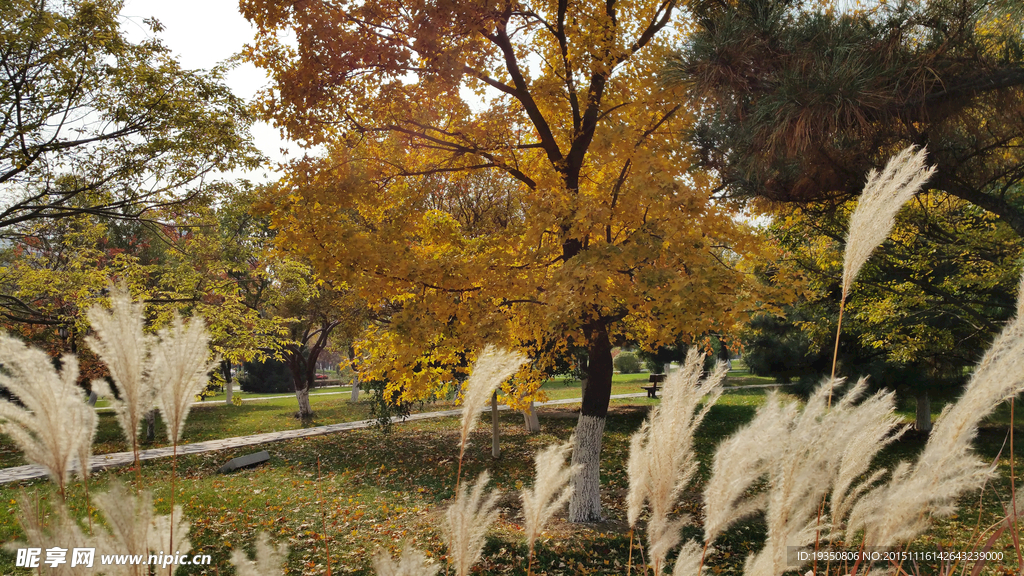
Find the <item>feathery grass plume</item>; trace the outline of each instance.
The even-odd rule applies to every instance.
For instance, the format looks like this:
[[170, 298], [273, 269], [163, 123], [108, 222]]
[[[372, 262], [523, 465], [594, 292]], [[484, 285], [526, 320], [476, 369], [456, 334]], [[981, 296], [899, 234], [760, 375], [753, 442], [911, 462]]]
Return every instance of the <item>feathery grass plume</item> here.
[[[427, 557], [421, 552], [415, 549], [408, 541], [403, 548], [400, 558], [396, 563], [384, 550], [380, 550], [373, 556], [373, 566], [377, 576], [434, 576], [441, 568], [427, 564]], [[247, 576], [240, 573], [239, 576]]]
[[763, 405], [758, 409], [750, 422], [720, 444], [714, 454], [711, 476], [704, 490], [705, 511], [704, 530], [704, 539], [709, 545], [734, 522], [764, 509], [766, 498], [764, 494], [759, 494], [747, 499], [742, 499], [748, 489], [767, 472], [768, 462], [775, 448], [772, 439], [782, 436], [789, 421], [796, 417], [797, 409], [794, 403], [783, 403], [775, 390], [769, 392]]
[[703, 552], [700, 546], [694, 541], [688, 541], [682, 545], [677, 556], [675, 564], [673, 568], [672, 576], [698, 576], [705, 571], [702, 566], [702, 560]]
[[906, 202], [915, 195], [922, 185], [934, 175], [936, 169], [925, 165], [926, 149], [916, 150], [912, 145], [892, 157], [882, 171], [872, 170], [869, 174], [864, 190], [850, 219], [844, 258], [844, 270], [842, 280], [842, 293], [845, 300], [853, 281], [874, 250], [883, 242], [895, 225], [895, 215]]
[[4, 367], [0, 374], [0, 385], [20, 400], [23, 407], [0, 398], [0, 431], [6, 433], [23, 451], [27, 460], [45, 467], [51, 479], [57, 483], [62, 497], [76, 458], [80, 472], [84, 477], [89, 471], [88, 461], [97, 424], [95, 412], [87, 403], [84, 390], [77, 386], [78, 372], [77, 359], [71, 355], [61, 356], [62, 371], [56, 371], [49, 355], [40, 349], [29, 347], [16, 338], [0, 333], [0, 361]]
[[[110, 532], [96, 553], [139, 555], [148, 555], [150, 548], [150, 533], [153, 520], [152, 494], [144, 489], [137, 496], [119, 482], [113, 482], [108, 491], [95, 497], [96, 508], [102, 513]], [[148, 574], [148, 567], [136, 566], [124, 566], [122, 573], [136, 575]]]
[[[971, 450], [971, 443], [976, 435], [979, 422], [1005, 400], [1015, 396], [1024, 390], [1024, 316], [1018, 315], [1006, 325], [982, 358], [959, 400], [942, 411], [934, 426], [924, 450], [913, 464], [901, 463], [894, 471], [889, 481], [865, 494], [852, 508], [848, 522], [850, 531], [864, 529], [864, 543], [890, 545], [912, 539], [928, 527], [929, 517], [950, 515], [953, 511], [956, 498], [962, 492], [980, 487], [993, 474], [993, 470]], [[1023, 289], [1018, 295], [1018, 310], [1024, 297]]]
[[[877, 474], [851, 492], [850, 487], [867, 469], [875, 455], [903, 431], [894, 433], [900, 422], [895, 415], [894, 393], [879, 392], [858, 403], [867, 389], [866, 379], [862, 378], [830, 409], [828, 403], [833, 387], [843, 383], [826, 380], [813, 392], [801, 412], [796, 402], [782, 402], [774, 392], [755, 415], [754, 420], [723, 443], [716, 453], [712, 476], [705, 491], [706, 507], [705, 537], [708, 544], [731, 523], [743, 515], [760, 509], [764, 510], [768, 533], [763, 549], [748, 558], [744, 573], [748, 576], [776, 576], [791, 568], [787, 563], [787, 548], [809, 545], [817, 541], [822, 531], [828, 532], [837, 519], [820, 516], [819, 504], [831, 490], [834, 504], [843, 509], [866, 486], [877, 480]], [[744, 501], [741, 496], [762, 476], [767, 476], [767, 490]]]
[[170, 327], [160, 330], [157, 343], [152, 348], [153, 383], [157, 392], [157, 404], [166, 425], [168, 437], [174, 445], [179, 443], [186, 419], [196, 395], [206, 386], [209, 372], [215, 368], [218, 360], [209, 360], [209, 335], [202, 319], [194, 316], [186, 326], [180, 316], [176, 312]]
[[580, 466], [565, 467], [565, 458], [572, 448], [574, 440], [570, 439], [566, 444], [553, 444], [537, 452], [535, 456], [535, 477], [533, 489], [522, 489], [521, 494], [525, 526], [524, 530], [531, 559], [533, 555], [535, 541], [546, 523], [554, 513], [567, 503], [572, 494], [572, 486], [567, 485], [569, 480]]
[[912, 146], [901, 151], [891, 158], [880, 174], [876, 169], [870, 172], [864, 190], [850, 219], [847, 236], [842, 281], [842, 293], [831, 377], [835, 378], [835, 367], [843, 314], [847, 297], [853, 281], [874, 250], [883, 242], [895, 225], [895, 216], [901, 208], [935, 172], [935, 167], [925, 168], [926, 148], [916, 149]]
[[166, 545], [170, 546], [168, 553], [173, 554], [178, 552], [187, 553], [191, 548], [191, 543], [187, 536], [191, 524], [183, 518], [183, 508], [179, 505], [175, 505], [170, 515], [159, 515], [152, 518], [149, 536], [149, 548], [156, 551], [167, 550]]
[[270, 538], [266, 532], [260, 532], [256, 539], [254, 560], [250, 560], [241, 548], [236, 548], [231, 555], [230, 562], [235, 568], [235, 576], [264, 576], [282, 574], [288, 551], [287, 545], [282, 543], [276, 546], [271, 545]]
[[[21, 511], [18, 520], [25, 534], [25, 542], [9, 542], [2, 546], [10, 552], [16, 553], [18, 549], [33, 547], [43, 549], [61, 547], [70, 550], [77, 548], [97, 548], [98, 539], [84, 533], [75, 520], [71, 518], [65, 506], [60, 502], [55, 502], [50, 522], [45, 522], [37, 503], [24, 493], [16, 496]], [[93, 569], [82, 566], [70, 567], [70, 561], [52, 568], [46, 566], [46, 574], [76, 576], [99, 573], [100, 568], [97, 564]], [[45, 557], [40, 559], [40, 567], [44, 566]]]
[[[670, 549], [678, 543], [680, 538], [679, 529], [690, 520], [686, 516], [670, 522], [669, 516], [681, 491], [689, 484], [699, 466], [692, 446], [696, 429], [723, 392], [721, 384], [728, 370], [727, 363], [720, 362], [711, 375], [702, 381], [704, 355], [695, 347], [690, 349], [681, 369], [670, 374], [665, 384], [661, 404], [653, 408], [645, 424], [631, 437], [628, 467], [630, 488], [627, 498], [627, 518], [631, 526], [635, 524], [646, 500], [650, 509], [650, 519], [648, 523], [648, 551], [656, 574], [660, 574]], [[705, 396], [709, 397], [702, 408], [697, 410]]]
[[[787, 562], [787, 548], [814, 544], [822, 531], [828, 531], [835, 521], [819, 514], [819, 505], [834, 486], [844, 495], [847, 487], [867, 468], [874, 454], [894, 439], [892, 432], [899, 426], [899, 419], [894, 416], [895, 406], [894, 394], [879, 392], [857, 404], [867, 388], [866, 379], [862, 379], [836, 404], [828, 408], [829, 392], [835, 383], [826, 381], [811, 395], [804, 408], [787, 426], [780, 437], [761, 440], [771, 444], [776, 451], [769, 457], [767, 467], [768, 485], [765, 516], [768, 534], [763, 548], [747, 560], [745, 572], [748, 576], [776, 576], [790, 569]], [[859, 433], [866, 429], [872, 431], [866, 435]]]
[[106, 365], [117, 389], [119, 398], [114, 398], [106, 381], [99, 379], [92, 381], [93, 389], [98, 395], [109, 397], [117, 420], [128, 439], [138, 464], [139, 431], [145, 414], [153, 407], [155, 391], [149, 377], [151, 372], [149, 350], [152, 338], [143, 334], [144, 316], [142, 302], [133, 302], [126, 287], [122, 284], [109, 287], [111, 307], [109, 312], [98, 306], [92, 306], [87, 312], [87, 317], [96, 336], [84, 338], [87, 343]]
[[497, 348], [492, 345], [487, 345], [478, 357], [464, 386], [463, 401], [463, 410], [460, 433], [459, 470], [457, 474], [456, 485], [458, 485], [461, 468], [469, 434], [478, 422], [481, 410], [501, 383], [516, 373], [522, 365], [528, 361], [527, 357], [517, 352]]
[[456, 576], [465, 576], [469, 574], [470, 568], [481, 558], [485, 533], [499, 515], [495, 505], [500, 494], [496, 491], [491, 492], [484, 500], [484, 489], [490, 478], [488, 471], [483, 471], [470, 492], [464, 484], [459, 490], [455, 501], [447, 510], [443, 530], [448, 550], [449, 560], [455, 569]]

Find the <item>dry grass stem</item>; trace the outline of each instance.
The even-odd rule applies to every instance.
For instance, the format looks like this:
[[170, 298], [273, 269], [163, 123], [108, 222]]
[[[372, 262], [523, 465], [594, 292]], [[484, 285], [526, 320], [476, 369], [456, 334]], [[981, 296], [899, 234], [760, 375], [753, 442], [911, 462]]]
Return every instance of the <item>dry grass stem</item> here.
[[61, 356], [62, 371], [55, 370], [50, 356], [42, 350], [28, 347], [18, 339], [0, 333], [0, 358], [3, 358], [4, 372], [0, 372], [0, 385], [20, 400], [22, 406], [0, 398], [0, 430], [8, 435], [22, 450], [27, 460], [45, 467], [52, 480], [57, 483], [62, 496], [77, 459], [78, 469], [83, 476], [88, 475], [91, 447], [97, 424], [96, 412], [88, 404], [83, 390], [77, 385], [78, 363], [74, 355]]
[[122, 285], [110, 287], [111, 308], [109, 312], [98, 306], [90, 307], [87, 316], [96, 336], [85, 338], [86, 342], [107, 366], [118, 392], [118, 398], [113, 397], [105, 380], [93, 380], [93, 389], [98, 395], [108, 397], [117, 419], [128, 439], [137, 460], [139, 433], [145, 414], [153, 407], [155, 391], [150, 378], [151, 369], [149, 351], [151, 338], [143, 333], [144, 318], [142, 302], [133, 302], [127, 289]]
[[378, 576], [434, 576], [441, 568], [427, 564], [427, 557], [407, 542], [403, 548], [400, 558], [395, 562], [385, 551], [378, 551], [373, 558], [373, 564], [374, 570]]
[[[681, 369], [669, 375], [665, 383], [661, 404], [652, 409], [647, 420], [631, 438], [628, 463], [629, 491], [627, 498], [627, 520], [634, 527], [646, 501], [650, 510], [650, 519], [648, 523], [648, 547], [650, 558], [656, 573], [660, 573], [669, 552], [679, 541], [681, 527], [690, 520], [686, 517], [670, 520], [669, 516], [681, 492], [691, 481], [698, 468], [693, 445], [696, 429], [723, 392], [721, 384], [728, 370], [727, 363], [720, 363], [708, 378], [702, 380], [704, 355], [695, 348], [691, 348]], [[701, 400], [708, 397], [701, 408]]]
[[499, 493], [494, 490], [484, 499], [484, 489], [489, 480], [489, 472], [483, 471], [470, 492], [464, 484], [459, 490], [455, 501], [447, 510], [443, 531], [448, 548], [448, 555], [457, 576], [468, 576], [471, 567], [480, 559], [485, 541], [484, 537], [488, 529], [498, 516], [496, 505]]
[[216, 367], [218, 360], [209, 360], [209, 336], [202, 318], [192, 318], [187, 327], [179, 315], [175, 314], [171, 327], [159, 331], [157, 344], [153, 348], [153, 382], [157, 392], [157, 404], [166, 425], [168, 437], [173, 444], [178, 444], [189, 412], [196, 395], [207, 385], [209, 372]]
[[536, 472], [533, 489], [523, 489], [521, 493], [525, 526], [524, 530], [528, 546], [529, 556], [533, 557], [535, 541], [552, 515], [567, 503], [572, 494], [572, 487], [567, 483], [578, 468], [565, 466], [565, 457], [572, 450], [573, 439], [566, 443], [561, 445], [553, 444], [539, 451], [535, 457]]
[[288, 549], [287, 545], [282, 543], [276, 546], [271, 544], [269, 535], [265, 532], [260, 532], [255, 543], [255, 558], [251, 561], [242, 549], [236, 548], [232, 553], [230, 560], [235, 569], [236, 576], [266, 576], [283, 574], [284, 564], [287, 559]]

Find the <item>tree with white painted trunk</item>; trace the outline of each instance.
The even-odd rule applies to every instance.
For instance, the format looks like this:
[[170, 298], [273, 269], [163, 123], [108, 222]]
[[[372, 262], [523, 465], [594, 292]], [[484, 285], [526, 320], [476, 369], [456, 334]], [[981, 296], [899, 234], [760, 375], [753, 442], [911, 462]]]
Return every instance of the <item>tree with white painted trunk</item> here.
[[[612, 346], [633, 341], [648, 347], [675, 341], [679, 335], [726, 331], [747, 311], [773, 299], [758, 293], [741, 257], [767, 250], [754, 233], [731, 216], [729, 203], [717, 201], [715, 179], [692, 168], [698, 163], [685, 139], [694, 119], [684, 93], [650, 80], [685, 28], [677, 0], [577, 2], [458, 3], [458, 10], [429, 3], [353, 3], [331, 0], [286, 4], [264, 0], [243, 0], [242, 11], [261, 31], [248, 59], [268, 70], [273, 83], [262, 99], [265, 114], [293, 137], [321, 147], [289, 165], [269, 200], [280, 243], [309, 260], [319, 277], [347, 286], [388, 315], [355, 346], [367, 357], [363, 379], [385, 381], [396, 401], [424, 400], [454, 389], [467, 367], [466, 359], [488, 342], [520, 350], [533, 360], [530, 373], [504, 388], [504, 401], [516, 409], [526, 408], [541, 384], [573, 350], [586, 350], [590, 362], [573, 459], [580, 464], [569, 518], [576, 522], [600, 520], [599, 475], [601, 438], [611, 394]], [[461, 94], [494, 90], [488, 102], [467, 102]]]

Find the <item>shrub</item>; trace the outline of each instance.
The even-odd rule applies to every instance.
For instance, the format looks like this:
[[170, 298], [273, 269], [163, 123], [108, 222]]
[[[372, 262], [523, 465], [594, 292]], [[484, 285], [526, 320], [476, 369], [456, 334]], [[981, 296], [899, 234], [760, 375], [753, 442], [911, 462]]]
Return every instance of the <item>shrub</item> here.
[[240, 389], [245, 392], [258, 393], [271, 393], [290, 392], [294, 390], [291, 373], [284, 362], [276, 359], [269, 359], [263, 362], [247, 362], [242, 365], [244, 373], [239, 379]]
[[614, 359], [614, 368], [623, 374], [630, 374], [639, 373], [641, 370], [641, 364], [639, 359], [632, 353], [621, 353]]

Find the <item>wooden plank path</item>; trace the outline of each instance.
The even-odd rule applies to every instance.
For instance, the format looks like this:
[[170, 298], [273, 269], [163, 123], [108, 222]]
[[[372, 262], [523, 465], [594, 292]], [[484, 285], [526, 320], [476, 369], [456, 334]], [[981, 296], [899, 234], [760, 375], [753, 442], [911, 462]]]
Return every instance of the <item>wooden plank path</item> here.
[[[377, 420], [361, 420], [300, 429], [289, 430], [178, 445], [178, 454], [185, 455], [216, 451], [300, 438], [331, 434], [350, 430], [367, 428], [373, 425]], [[24, 465], [0, 470], [0, 484], [46, 478], [47, 474], [44, 467], [37, 465]], [[133, 461], [133, 452], [120, 452], [92, 456], [89, 467], [94, 471], [112, 467], [130, 465]], [[413, 414], [404, 420], [393, 416], [392, 422], [398, 424], [404, 421], [414, 421], [462, 415], [462, 408], [450, 410]], [[173, 456], [173, 446], [140, 450], [140, 460], [146, 460], [169, 457]], [[534, 406], [547, 406], [580, 403], [583, 398], [571, 398], [538, 403]], [[776, 384], [765, 385], [725, 386], [726, 390], [783, 386]], [[646, 392], [612, 395], [612, 399], [646, 397]], [[508, 406], [501, 405], [498, 410], [509, 410]], [[490, 412], [490, 406], [486, 406], [481, 412]]]

